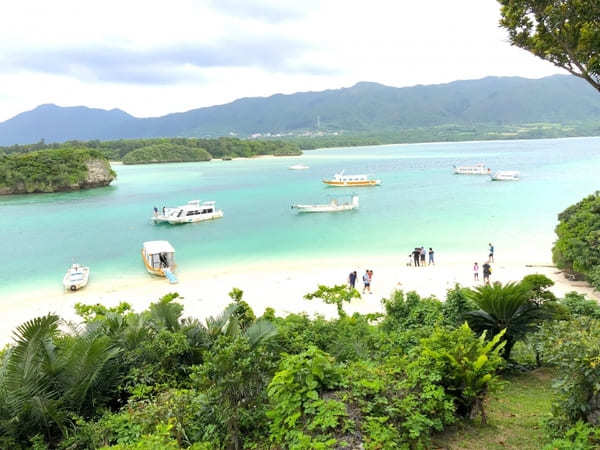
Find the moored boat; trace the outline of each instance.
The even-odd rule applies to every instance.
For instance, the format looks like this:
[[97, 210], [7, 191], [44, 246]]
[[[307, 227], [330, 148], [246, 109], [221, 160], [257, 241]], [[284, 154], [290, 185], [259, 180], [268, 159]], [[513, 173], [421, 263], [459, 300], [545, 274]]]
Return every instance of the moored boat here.
[[345, 175], [343, 171], [339, 173], [336, 173], [332, 179], [323, 179], [322, 182], [330, 186], [339, 187], [355, 187], [376, 186], [381, 184], [381, 181], [378, 179], [373, 179], [368, 175], [363, 174], [353, 175]]
[[76, 291], [86, 286], [88, 282], [89, 278], [89, 267], [82, 266], [78, 264], [73, 264], [67, 271], [63, 279], [63, 285], [65, 289], [72, 291]]
[[216, 209], [214, 201], [207, 201], [202, 203], [198, 200], [192, 200], [185, 205], [174, 207], [163, 207], [160, 212], [155, 206], [152, 220], [156, 223], [162, 223], [166, 222], [172, 224], [176, 224], [197, 222], [215, 219], [223, 217], [223, 211]]
[[288, 169], [291, 170], [305, 170], [309, 169], [309, 166], [304, 165], [300, 164], [294, 164], [296, 165], [289, 166]]
[[175, 250], [168, 241], [150, 241], [144, 242], [141, 252], [144, 264], [148, 272], [154, 275], [165, 277], [172, 283], [176, 283], [177, 279], [173, 273], [176, 267], [175, 260]]
[[494, 181], [518, 181], [520, 178], [520, 173], [517, 171], [498, 171], [491, 176], [491, 180]]
[[349, 201], [345, 201], [340, 199], [332, 199], [329, 203], [325, 204], [296, 204], [291, 206], [292, 209], [295, 209], [299, 212], [315, 213], [320, 212], [335, 212], [346, 211], [356, 209], [359, 207], [359, 198], [357, 195], [353, 195]]
[[486, 167], [483, 163], [479, 163], [472, 166], [453, 166], [454, 174], [473, 175], [491, 175], [491, 169]]

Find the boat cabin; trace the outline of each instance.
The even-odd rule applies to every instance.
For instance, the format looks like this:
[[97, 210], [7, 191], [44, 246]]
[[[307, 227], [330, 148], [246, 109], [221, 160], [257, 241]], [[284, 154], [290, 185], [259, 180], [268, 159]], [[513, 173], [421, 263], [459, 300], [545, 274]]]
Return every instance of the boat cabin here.
[[175, 263], [174, 258], [175, 250], [168, 241], [148, 241], [143, 244], [143, 251], [146, 265], [151, 269], [158, 270], [174, 267]]

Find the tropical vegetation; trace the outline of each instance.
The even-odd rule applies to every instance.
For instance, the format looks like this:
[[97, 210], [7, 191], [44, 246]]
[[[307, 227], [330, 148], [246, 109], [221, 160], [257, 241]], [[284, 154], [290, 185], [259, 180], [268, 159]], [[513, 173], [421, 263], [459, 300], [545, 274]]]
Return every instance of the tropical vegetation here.
[[557, 238], [553, 248], [553, 259], [557, 266], [566, 271], [571, 278], [584, 277], [596, 288], [600, 289], [600, 230], [600, 192], [596, 192], [564, 210], [558, 215], [559, 222], [555, 230]]
[[530, 52], [543, 59], [552, 63], [585, 80], [600, 92], [600, 3], [596, 0], [498, 0], [502, 6], [501, 26], [508, 30], [511, 43]]
[[[77, 146], [66, 145], [57, 150], [38, 150], [23, 154], [18, 153], [6, 155], [0, 154], [0, 192], [10, 193], [52, 192], [60, 190], [78, 189], [95, 185], [106, 185], [117, 175], [111, 170], [107, 159], [102, 153], [95, 150]], [[89, 172], [89, 166], [92, 162], [99, 166], [104, 175], [101, 180], [93, 180], [88, 178]]]
[[[126, 302], [113, 307], [76, 304], [81, 323], [66, 322], [53, 314], [33, 319], [16, 328], [14, 342], [3, 350], [0, 368], [0, 448], [120, 449], [230, 449], [425, 448], [449, 439], [466, 427], [493, 427], [498, 419], [493, 399], [506, 384], [523, 384], [522, 375], [514, 375], [516, 357], [522, 372], [534, 369], [556, 374], [554, 405], [535, 428], [547, 431], [539, 436], [552, 448], [591, 448], [599, 443], [600, 402], [598, 365], [600, 361], [600, 319], [589, 315], [600, 314], [600, 306], [574, 293], [560, 300], [548, 295], [549, 280], [539, 274], [517, 283], [472, 290], [456, 286], [448, 291], [446, 302], [398, 291], [383, 302], [385, 314], [348, 315], [342, 307], [358, 294], [344, 286], [321, 287], [306, 297], [338, 306], [338, 317], [330, 320], [297, 313], [278, 318], [270, 307], [258, 318], [237, 288], [230, 291], [231, 302], [220, 315], [202, 320], [185, 317], [177, 293], [164, 296], [143, 312], [134, 312]], [[533, 305], [545, 314], [532, 314]]]
[[215, 158], [249, 157], [263, 155], [285, 156], [302, 154], [300, 150], [294, 143], [274, 140], [244, 140], [230, 137], [216, 139], [172, 138], [138, 139], [125, 139], [114, 141], [70, 141], [62, 144], [58, 143], [46, 144], [43, 140], [35, 144], [27, 145], [16, 145], [0, 148], [0, 154], [26, 153], [43, 149], [58, 149], [74, 147], [86, 148], [100, 153], [112, 161], [122, 161], [128, 164], [159, 162], [205, 161]]

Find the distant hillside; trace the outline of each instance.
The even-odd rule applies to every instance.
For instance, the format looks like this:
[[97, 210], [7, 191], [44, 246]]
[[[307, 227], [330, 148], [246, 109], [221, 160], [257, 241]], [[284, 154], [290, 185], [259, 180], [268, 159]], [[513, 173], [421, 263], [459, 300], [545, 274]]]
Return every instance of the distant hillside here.
[[136, 118], [118, 109], [105, 110], [82, 107], [60, 107], [53, 105], [43, 105], [31, 111], [22, 113], [0, 124], [0, 145], [24, 144], [37, 142], [43, 139], [47, 142], [58, 142], [76, 140], [166, 137], [213, 137], [234, 134], [244, 138], [255, 134], [298, 134], [321, 131], [354, 134], [398, 133], [404, 130], [432, 127], [459, 126], [501, 126], [540, 123], [600, 122], [600, 96], [584, 81], [574, 77], [558, 75], [536, 80], [513, 77], [490, 77], [478, 80], [458, 81], [447, 84], [396, 88], [374, 83], [361, 82], [349, 88], [285, 95], [279, 94], [264, 98], [243, 98], [228, 104], [197, 109], [156, 118]]

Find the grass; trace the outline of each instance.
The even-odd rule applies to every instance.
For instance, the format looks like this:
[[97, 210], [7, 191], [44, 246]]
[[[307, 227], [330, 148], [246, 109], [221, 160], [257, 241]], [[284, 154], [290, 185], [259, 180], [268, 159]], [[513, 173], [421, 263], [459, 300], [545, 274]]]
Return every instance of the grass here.
[[541, 448], [547, 442], [541, 420], [550, 416], [552, 397], [551, 383], [553, 374], [547, 369], [538, 369], [526, 374], [511, 377], [506, 379], [504, 389], [491, 395], [486, 402], [487, 425], [481, 425], [479, 418], [461, 423], [448, 429], [434, 438], [434, 448], [453, 450], [465, 449], [474, 450], [517, 449], [524, 450]]

